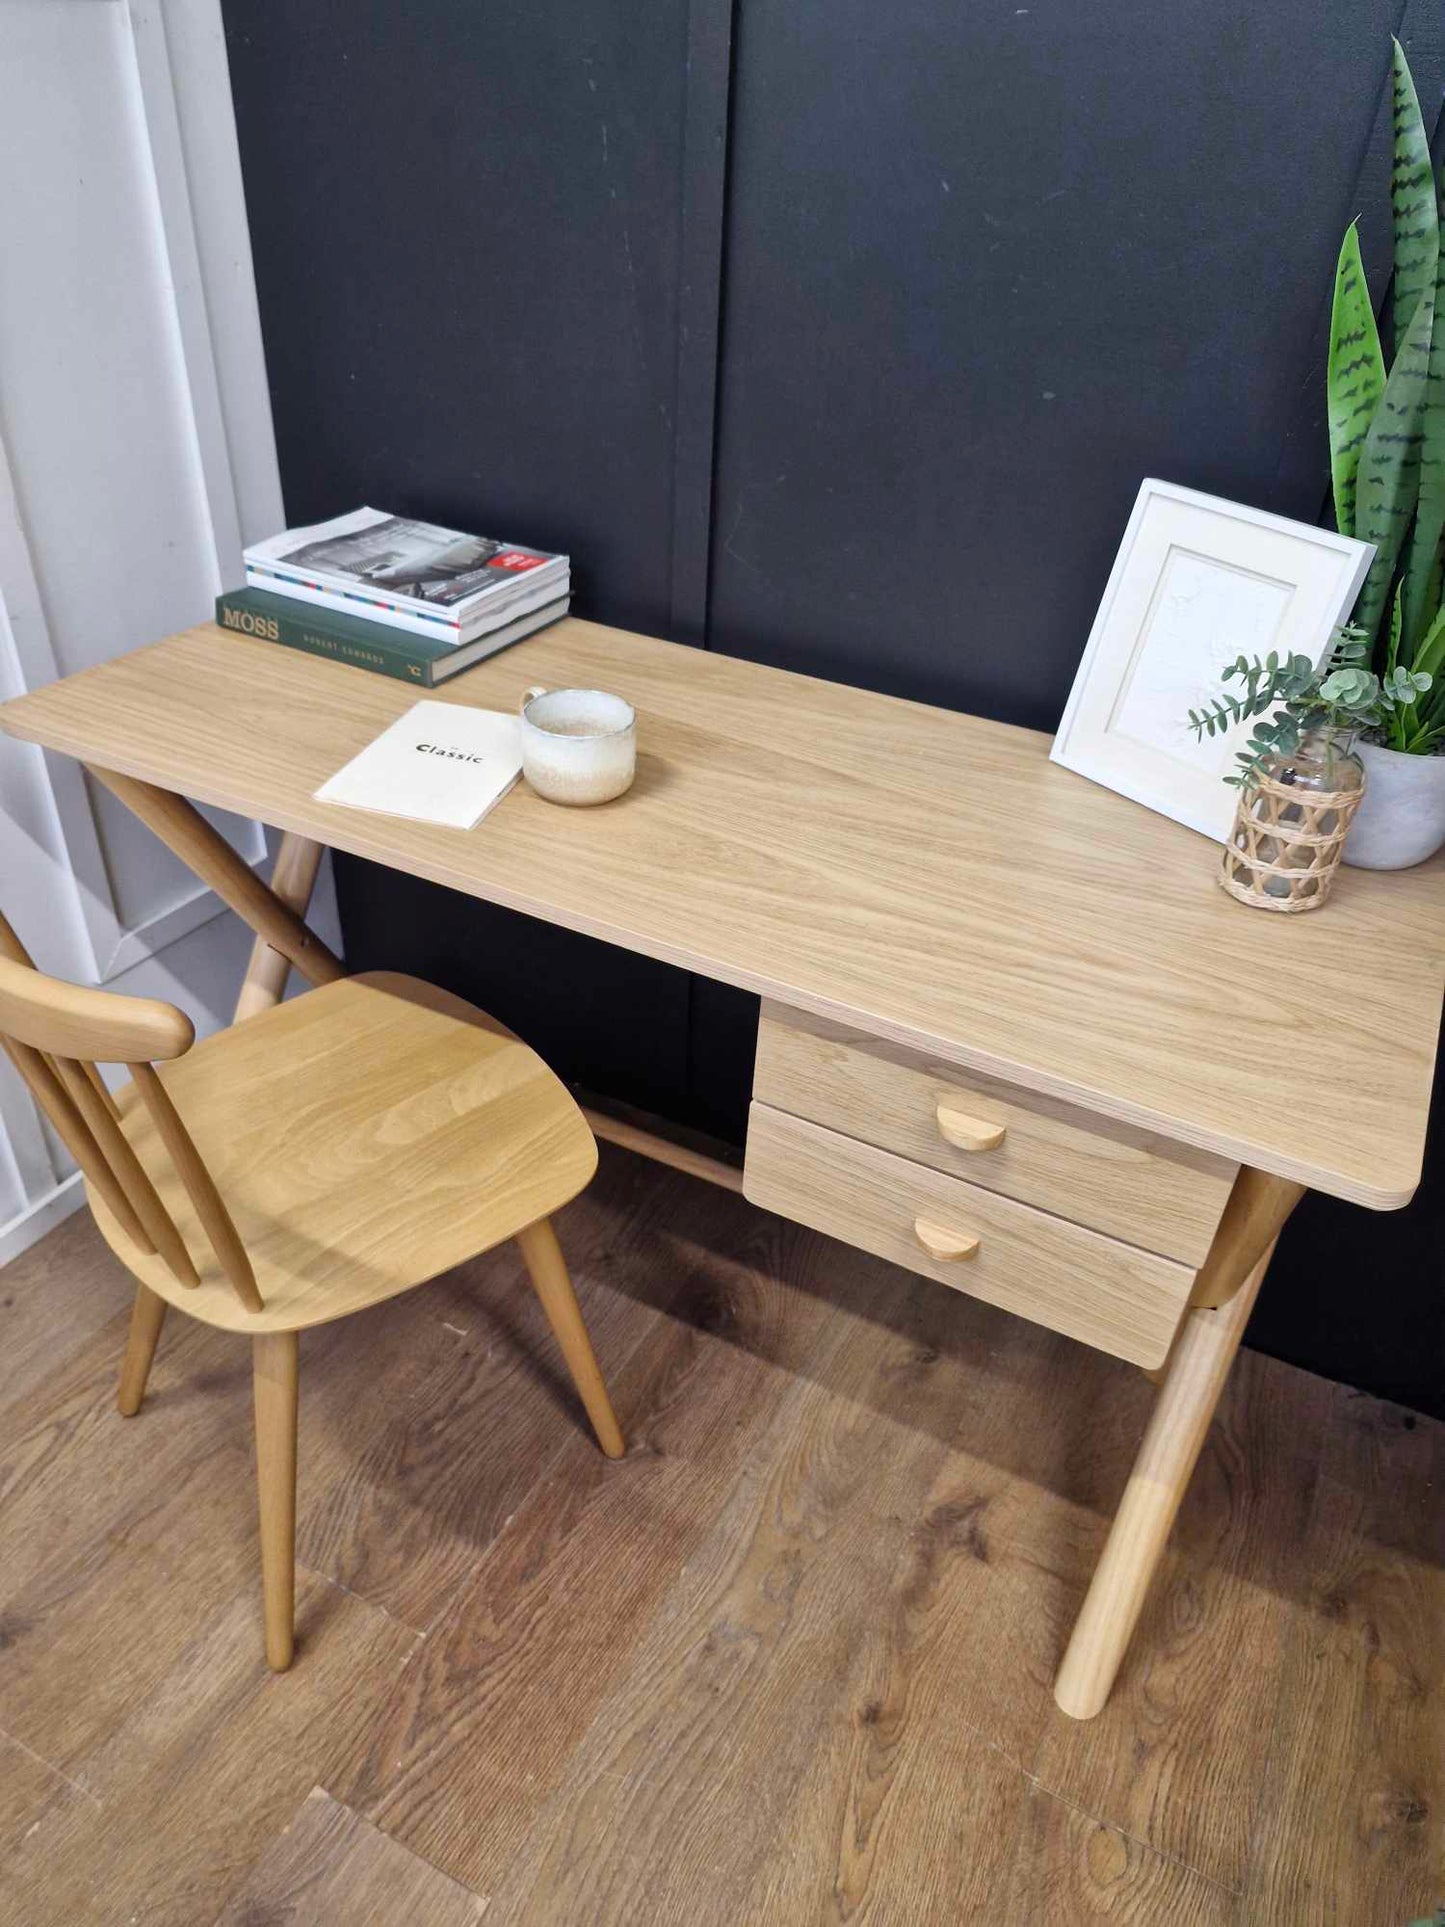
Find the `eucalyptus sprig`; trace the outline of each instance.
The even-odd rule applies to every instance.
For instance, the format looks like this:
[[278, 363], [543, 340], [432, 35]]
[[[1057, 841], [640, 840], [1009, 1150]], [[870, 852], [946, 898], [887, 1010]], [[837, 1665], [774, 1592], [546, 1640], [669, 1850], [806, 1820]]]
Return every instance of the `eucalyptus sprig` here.
[[1348, 624], [1340, 629], [1333, 651], [1323, 671], [1302, 653], [1282, 659], [1273, 650], [1266, 658], [1240, 656], [1222, 671], [1223, 682], [1239, 681], [1240, 691], [1226, 690], [1200, 710], [1189, 710], [1189, 726], [1200, 740], [1221, 735], [1244, 722], [1260, 718], [1236, 759], [1239, 769], [1223, 780], [1240, 789], [1252, 786], [1266, 756], [1294, 754], [1305, 736], [1320, 733], [1344, 751], [1361, 731], [1386, 731], [1432, 687], [1432, 674], [1393, 663], [1382, 680], [1367, 666], [1372, 647], [1368, 630]]

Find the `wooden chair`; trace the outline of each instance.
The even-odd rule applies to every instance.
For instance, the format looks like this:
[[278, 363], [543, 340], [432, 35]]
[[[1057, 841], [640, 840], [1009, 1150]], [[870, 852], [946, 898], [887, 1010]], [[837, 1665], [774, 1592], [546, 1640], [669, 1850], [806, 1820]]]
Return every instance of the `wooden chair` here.
[[[625, 1448], [549, 1217], [587, 1185], [596, 1168], [596, 1145], [581, 1111], [540, 1058], [504, 1028], [462, 1000], [415, 979], [384, 973], [337, 978], [196, 1044], [188, 1017], [166, 1003], [76, 986], [43, 976], [0, 916], [0, 1040], [82, 1171], [99, 1230], [138, 1282], [117, 1404], [125, 1416], [138, 1412], [167, 1306], [252, 1339], [267, 1661], [281, 1671], [293, 1654], [298, 1331], [383, 1301], [514, 1237], [604, 1453], [618, 1458]], [[112, 1098], [95, 1064], [126, 1064], [133, 1080]]]

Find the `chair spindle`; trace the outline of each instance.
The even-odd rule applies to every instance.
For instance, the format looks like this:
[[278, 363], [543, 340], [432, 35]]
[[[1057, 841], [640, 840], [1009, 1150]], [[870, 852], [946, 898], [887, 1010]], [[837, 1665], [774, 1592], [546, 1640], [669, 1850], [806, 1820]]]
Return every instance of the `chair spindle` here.
[[99, 1147], [47, 1059], [36, 1049], [5, 1036], [0, 1043], [75, 1161], [122, 1228], [143, 1252], [153, 1252], [156, 1248]]
[[217, 1260], [247, 1310], [261, 1312], [265, 1307], [247, 1254], [219, 1192], [186, 1127], [153, 1067], [144, 1062], [129, 1065], [134, 1081], [196, 1211]]

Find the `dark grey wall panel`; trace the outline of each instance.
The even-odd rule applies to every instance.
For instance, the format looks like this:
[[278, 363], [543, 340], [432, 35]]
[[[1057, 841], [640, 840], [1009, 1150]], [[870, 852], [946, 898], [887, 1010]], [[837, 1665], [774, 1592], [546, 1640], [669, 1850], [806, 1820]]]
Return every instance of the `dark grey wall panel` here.
[[1322, 502], [1323, 450], [1301, 478], [1280, 479], [1282, 449], [1301, 409], [1323, 395], [1320, 371], [1306, 362], [1385, 72], [1395, 0], [1288, 0], [1249, 9], [1232, 0], [1033, 0], [1031, 5], [838, 0], [826, 7], [746, 0], [737, 36], [711, 632], [714, 647], [1044, 727], [1056, 722], [1139, 478], [1151, 473], [1314, 519]]
[[569, 550], [586, 612], [647, 628], [668, 618], [686, 0], [568, 0], [566, 5], [357, 4], [357, 0], [237, 0], [226, 7], [229, 49], [288, 517], [295, 523], [367, 500]]

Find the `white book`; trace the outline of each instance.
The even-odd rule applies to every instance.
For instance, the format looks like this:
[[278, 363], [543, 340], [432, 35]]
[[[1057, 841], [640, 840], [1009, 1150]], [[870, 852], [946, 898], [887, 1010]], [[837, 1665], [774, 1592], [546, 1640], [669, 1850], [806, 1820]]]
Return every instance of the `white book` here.
[[521, 771], [520, 719], [515, 715], [435, 701], [418, 701], [315, 792], [315, 800], [461, 829], [473, 828], [513, 785]]
[[550, 587], [553, 596], [563, 592], [570, 572], [568, 557], [472, 535], [366, 507], [312, 527], [291, 530], [246, 547], [244, 560], [250, 586], [333, 605], [355, 615], [465, 642], [518, 597]]
[[512, 596], [499, 606], [488, 605], [464, 630], [433, 619], [371, 603], [363, 596], [340, 595], [330, 590], [279, 576], [270, 570], [246, 564], [246, 586], [353, 617], [374, 622], [451, 646], [463, 647], [521, 616], [569, 595], [569, 579], [550, 577], [539, 585], [525, 576]]

